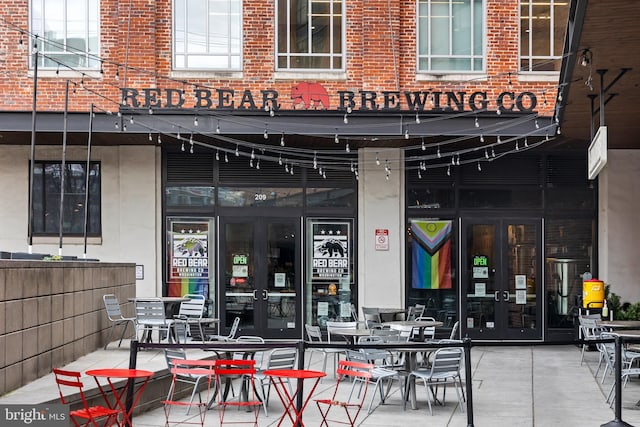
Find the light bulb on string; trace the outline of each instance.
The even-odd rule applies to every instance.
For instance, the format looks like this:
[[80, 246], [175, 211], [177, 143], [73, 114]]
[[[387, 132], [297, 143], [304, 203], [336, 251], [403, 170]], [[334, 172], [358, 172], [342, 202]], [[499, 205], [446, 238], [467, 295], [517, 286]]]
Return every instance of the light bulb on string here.
[[350, 114], [351, 112], [352, 114], [353, 109], [352, 111], [352, 106], [350, 105], [348, 105], [346, 109], [346, 112]]
[[520, 147], [519, 149], [519, 143], [517, 139], [516, 138], [515, 145], [515, 150], [518, 151], [519, 151]]
[[322, 175], [323, 179], [326, 179], [326, 172], [324, 169]]
[[181, 151], [183, 152], [185, 151], [185, 147], [184, 142], [182, 142], [181, 147]]
[[152, 139], [152, 135], [149, 131], [148, 138], [148, 139], [151, 143]]
[[134, 119], [132, 114], [130, 117], [130, 123], [133, 124], [134, 123]]
[[348, 153], [350, 153], [350, 147], [349, 143], [346, 143], [345, 147], [345, 151]]
[[458, 154], [457, 156], [456, 165], [459, 166], [460, 166], [460, 155]]
[[354, 172], [355, 180], [357, 181], [359, 180], [359, 176], [357, 168]]
[[495, 158], [496, 156], [495, 151], [493, 146], [492, 145], [491, 156], [491, 157]]
[[181, 140], [181, 135], [180, 130], [178, 130], [177, 135], [177, 139], [180, 140]]
[[290, 172], [289, 171], [289, 168], [288, 163], [285, 163], [285, 168], [284, 168], [286, 173]]
[[527, 136], [525, 136], [524, 141], [524, 146], [527, 147], [528, 147], [528, 140]]
[[549, 140], [549, 136], [547, 132], [545, 135], [545, 141], [548, 141]]
[[185, 92], [184, 87], [180, 92], [180, 98], [183, 102], [185, 99]]
[[560, 135], [561, 133], [561, 129], [559, 125], [557, 128], [557, 134]]
[[416, 111], [416, 115], [415, 120], [416, 124], [420, 124], [421, 123], [420, 118], [418, 113]]
[[127, 124], [125, 123], [123, 123], [123, 131], [127, 131]]
[[269, 138], [267, 129], [265, 128], [263, 135], [264, 140], [265, 139], [268, 139]]
[[453, 154], [451, 157], [451, 164], [454, 165], [455, 165], [455, 157]]
[[485, 158], [487, 159], [489, 158], [489, 154], [487, 149], [485, 147]]
[[291, 175], [294, 175], [294, 170], [293, 163], [290, 168], [290, 171], [289, 171]]
[[409, 139], [410, 136], [408, 130], [409, 129], [405, 130], [404, 137], [404, 139]]
[[194, 142], [193, 139], [193, 133], [190, 134], [189, 142], [192, 146]]
[[252, 160], [255, 159], [255, 153], [253, 147], [251, 153], [250, 157]]
[[114, 77], [117, 82], [119, 79], [119, 65], [118, 67], [117, 65], [116, 70]]
[[158, 144], [162, 144], [161, 134], [158, 134], [157, 142]]
[[220, 131], [220, 124], [219, 119], [217, 123], [216, 130], [215, 130], [219, 135]]
[[381, 165], [380, 164], [380, 162], [379, 158], [378, 153], [376, 153], [376, 157], [375, 161], [377, 166]]
[[339, 142], [339, 138], [337, 132], [334, 137], [334, 143], [338, 144]]
[[257, 159], [256, 165], [256, 169], [259, 170], [260, 168], [260, 159]]
[[485, 141], [483, 134], [480, 134], [480, 138], [479, 139], [481, 143], [484, 143]]
[[281, 167], [283, 163], [281, 154], [280, 154], [278, 159], [278, 163]]
[[253, 159], [252, 157], [249, 161], [249, 165], [252, 169], [254, 165], [253, 161]]
[[500, 107], [498, 107], [496, 111], [497, 116], [498, 115], [501, 115], [502, 112]]
[[345, 114], [343, 118], [343, 122], [344, 124], [348, 124], [349, 122], [349, 120], [347, 114]]
[[26, 48], [24, 41], [24, 34], [25, 33], [21, 32], [19, 42], [19, 49], [21, 50], [25, 50]]
[[323, 169], [321, 166], [318, 170], [319, 175], [322, 175], [323, 173]]
[[220, 150], [216, 150], [216, 154], [215, 157], [216, 161], [219, 161], [220, 160], [219, 151]]
[[354, 167], [354, 163], [352, 162], [350, 162], [350, 170], [353, 174], [355, 168]]
[[194, 126], [196, 127], [200, 126], [199, 125], [198, 117], [196, 115], [194, 118]]
[[118, 129], [119, 129], [119, 123], [116, 121], [114, 124], [115, 128]]
[[446, 174], [448, 175], [446, 176], [450, 176], [451, 174], [450, 164], [447, 168]]
[[441, 158], [440, 146], [438, 144], [437, 151], [437, 157], [440, 158]]
[[284, 131], [281, 135], [280, 142], [280, 144], [283, 148], [285, 145]]
[[501, 144], [501, 138], [498, 134], [497, 139], [497, 143], [500, 144]]
[[150, 107], [149, 106], [148, 113], [149, 115], [153, 115], [153, 109]]
[[192, 143], [190, 146], [189, 152], [191, 153], [189, 154], [192, 154], [194, 153], [194, 147]]
[[225, 154], [224, 159], [225, 163], [229, 163], [228, 155], [225, 151]]
[[539, 123], [537, 119], [534, 121], [535, 128], [538, 129], [539, 129], [540, 125], [539, 127]]
[[482, 168], [480, 163], [478, 160], [477, 167], [478, 171], [482, 171]]
[[422, 137], [421, 142], [421, 147], [422, 151], [425, 151], [426, 150], [426, 146], [424, 141], [424, 137]]
[[318, 165], [317, 164], [317, 155], [314, 151], [313, 164], [313, 169], [317, 169]]
[[474, 121], [475, 127], [478, 128], [479, 128], [480, 124], [479, 126], [479, 122], [477, 116]]
[[240, 146], [236, 145], [235, 154], [236, 157], [239, 157], [239, 147]]

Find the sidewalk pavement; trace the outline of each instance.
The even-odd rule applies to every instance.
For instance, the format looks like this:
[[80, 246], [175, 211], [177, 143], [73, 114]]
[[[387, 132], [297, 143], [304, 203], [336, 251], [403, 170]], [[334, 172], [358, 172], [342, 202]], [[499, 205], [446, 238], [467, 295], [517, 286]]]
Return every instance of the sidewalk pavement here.
[[[615, 419], [614, 412], [605, 401], [612, 383], [612, 374], [606, 374], [604, 384], [600, 384], [601, 374], [594, 378], [600, 355], [595, 351], [586, 352], [584, 364], [580, 364], [580, 349], [575, 346], [474, 346], [471, 351], [472, 366], [473, 424], [469, 423], [465, 406], [463, 413], [458, 407], [455, 391], [449, 388], [444, 406], [434, 405], [433, 416], [429, 414], [424, 388], [419, 386], [417, 390], [418, 408], [404, 410], [398, 388], [394, 386], [392, 393], [385, 404], [377, 406], [370, 415], [363, 409], [358, 419], [357, 426], [375, 427], [405, 425], [418, 425], [464, 427], [474, 426], [491, 427], [500, 425], [545, 427], [552, 426], [572, 427], [599, 426]], [[110, 366], [127, 367], [128, 355], [123, 342], [123, 349], [99, 350], [74, 362], [68, 368], [84, 371], [91, 368]], [[640, 380], [633, 378], [623, 390], [622, 420], [633, 426], [640, 426], [640, 406], [635, 405], [640, 399]], [[42, 379], [0, 398], [0, 404], [34, 402], [33, 396], [42, 393], [50, 394], [55, 386], [51, 380]], [[304, 414], [304, 423], [308, 426], [319, 426], [321, 419], [313, 400], [316, 396], [327, 397], [336, 382], [329, 374], [320, 384]], [[135, 427], [154, 427], [165, 426], [164, 409], [159, 408], [134, 416]], [[261, 410], [259, 421], [260, 427], [277, 425], [283, 409], [277, 396], [272, 390], [267, 417]], [[142, 351], [138, 359], [138, 368], [157, 371], [167, 367], [160, 352]], [[208, 411], [205, 426], [218, 426], [217, 408]], [[247, 419], [248, 413], [228, 409], [228, 421]], [[316, 358], [310, 369], [321, 369], [321, 358]]]

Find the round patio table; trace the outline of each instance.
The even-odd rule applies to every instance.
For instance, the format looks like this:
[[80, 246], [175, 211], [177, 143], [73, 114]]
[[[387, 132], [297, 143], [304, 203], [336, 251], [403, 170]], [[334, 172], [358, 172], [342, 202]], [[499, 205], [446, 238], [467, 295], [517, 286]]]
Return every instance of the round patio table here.
[[[273, 370], [267, 370], [263, 373], [272, 378], [275, 389], [284, 407], [284, 412], [277, 425], [281, 426], [286, 417], [292, 422], [292, 426], [304, 426], [303, 419], [303, 413], [321, 378], [325, 377], [326, 373], [321, 371], [293, 369], [275, 369]], [[303, 391], [303, 384], [304, 380], [315, 380], [311, 389], [305, 398], [302, 399], [302, 404], [299, 409], [294, 402]], [[297, 386], [295, 392], [291, 394], [284, 381], [286, 379], [297, 379]]]

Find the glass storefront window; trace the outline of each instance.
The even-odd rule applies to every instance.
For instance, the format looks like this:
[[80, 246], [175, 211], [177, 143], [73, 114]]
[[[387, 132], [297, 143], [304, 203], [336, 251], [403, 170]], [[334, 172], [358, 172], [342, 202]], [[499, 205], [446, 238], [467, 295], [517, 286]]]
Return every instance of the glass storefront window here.
[[460, 208], [517, 208], [521, 209], [526, 208], [542, 208], [542, 191], [538, 189], [526, 189], [519, 188], [515, 189], [491, 189], [487, 190], [471, 189], [460, 189]]
[[356, 198], [356, 188], [308, 188], [306, 194], [308, 207], [354, 207], [357, 201]]
[[450, 208], [454, 207], [455, 199], [455, 194], [452, 189], [440, 188], [413, 188], [408, 193], [407, 205], [409, 209], [429, 209]]
[[215, 187], [211, 186], [169, 186], [165, 188], [166, 205], [170, 207], [180, 206], [199, 207], [205, 207], [214, 206], [215, 202]]
[[457, 296], [454, 261], [457, 250], [456, 240], [452, 237], [454, 220], [411, 219], [407, 239], [408, 244], [409, 276], [407, 293], [408, 297], [407, 306], [418, 304], [426, 305], [423, 316], [433, 317], [438, 320], [443, 322], [446, 329], [452, 327], [457, 318]]
[[549, 188], [545, 190], [545, 203], [547, 208], [558, 209], [593, 209], [595, 206], [595, 193], [594, 189], [588, 188], [578, 188], [574, 187], [568, 188]]
[[595, 225], [594, 220], [590, 218], [579, 219], [573, 218], [563, 218], [561, 219], [548, 219], [545, 225], [546, 282], [547, 292], [547, 324], [549, 328], [573, 328], [575, 316], [577, 316], [579, 309], [579, 301], [582, 294], [582, 275], [586, 272], [592, 272], [593, 260], [593, 244]]
[[351, 304], [355, 302], [354, 263], [354, 255], [353, 248], [354, 240], [352, 219], [308, 219], [306, 227], [307, 242], [307, 274], [305, 286], [306, 317], [305, 323], [317, 325], [324, 327], [327, 321], [351, 321]]
[[250, 188], [244, 187], [240, 188], [224, 187], [220, 187], [218, 196], [220, 206], [227, 207], [302, 207], [303, 203], [303, 188]]

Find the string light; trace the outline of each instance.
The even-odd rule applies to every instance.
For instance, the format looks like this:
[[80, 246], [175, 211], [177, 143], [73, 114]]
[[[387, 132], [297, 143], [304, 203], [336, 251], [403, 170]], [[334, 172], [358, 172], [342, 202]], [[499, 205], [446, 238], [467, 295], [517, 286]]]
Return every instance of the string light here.
[[379, 158], [378, 153], [376, 153], [376, 157], [375, 161], [377, 166], [381, 165], [380, 164], [380, 162]]
[[537, 118], [534, 122], [534, 124], [536, 129], [539, 129], [539, 126], [540, 128]]
[[426, 150], [426, 146], [424, 141], [424, 137], [422, 137], [421, 142], [421, 147], [422, 151], [425, 151]]
[[408, 128], [406, 131], [405, 129], [404, 138], [405, 139], [409, 139], [410, 136], [409, 135]]
[[281, 167], [283, 163], [282, 159], [282, 155], [280, 154], [278, 159], [278, 163]]
[[254, 165], [253, 163], [253, 159], [252, 157], [249, 161], [249, 165], [252, 169]]
[[259, 170], [260, 168], [260, 159], [257, 159], [256, 165], [256, 169]]
[[348, 142], [345, 146], [345, 151], [348, 153], [350, 153], [350, 147]]
[[491, 148], [492, 148], [491, 153], [491, 155], [494, 159], [496, 156], [496, 154], [494, 150], [494, 149], [493, 145]]
[[218, 119], [217, 123], [216, 130], [215, 130], [218, 135], [220, 132], [220, 122]]
[[485, 147], [485, 158], [488, 159], [489, 159], [489, 154], [487, 149]]
[[157, 142], [158, 144], [162, 144], [161, 134], [158, 134]]
[[485, 142], [484, 136], [481, 134], [480, 137], [480, 142], [483, 143]]
[[150, 107], [148, 111], [149, 116], [150, 115], [153, 115], [153, 109]]
[[416, 115], [415, 120], [416, 124], [420, 124], [421, 123], [420, 118], [418, 112], [416, 112]]
[[438, 144], [437, 151], [437, 157], [440, 158], [441, 158], [440, 146]]
[[559, 125], [557, 128], [557, 134], [560, 135], [561, 133], [561, 129]]
[[151, 143], [152, 139], [152, 135], [150, 131], [148, 135], [148, 139]]
[[133, 124], [134, 123], [134, 119], [132, 114], [130, 117], [130, 123]]
[[265, 139], [268, 139], [269, 138], [267, 129], [265, 128], [263, 135], [264, 140]]
[[250, 157], [252, 160], [255, 159], [255, 153], [253, 147], [251, 153]]
[[417, 175], [419, 179], [422, 179], [422, 177], [420, 169], [417, 170]]
[[479, 124], [478, 118], [476, 116], [474, 122], [476, 128], [479, 128], [480, 125]]
[[236, 145], [235, 154], [236, 157], [239, 157], [239, 147], [240, 146]]
[[283, 148], [285, 145], [285, 143], [284, 132], [283, 132], [280, 139], [280, 144]]
[[317, 164], [317, 156], [316, 152], [314, 152], [313, 163], [313, 169], [317, 169], [318, 165]]
[[482, 171], [482, 168], [480, 163], [478, 160], [477, 167], [478, 171]]
[[216, 154], [215, 155], [216, 161], [219, 161], [220, 160], [219, 151], [220, 150], [216, 150]]
[[450, 176], [451, 174], [450, 164], [447, 168], [446, 174], [448, 175], [446, 176]]
[[528, 140], [527, 136], [525, 136], [524, 141], [524, 146], [527, 147], [528, 147]]
[[334, 143], [338, 144], [339, 142], [339, 138], [337, 132], [334, 137]]
[[290, 168], [290, 171], [289, 171], [291, 175], [294, 175], [294, 170], [293, 163]]
[[196, 127], [200, 126], [199, 125], [198, 117], [196, 115], [194, 118], [194, 126]]
[[183, 140], [181, 147], [181, 151], [183, 152], [185, 151], [185, 147], [184, 142]]
[[517, 139], [516, 138], [515, 145], [515, 150], [518, 151], [519, 151], [520, 147], [519, 149], [519, 143]]
[[225, 155], [224, 159], [225, 163], [229, 163], [228, 155], [225, 151]]
[[348, 124], [349, 122], [349, 120], [347, 114], [345, 114], [343, 120], [344, 124]]

